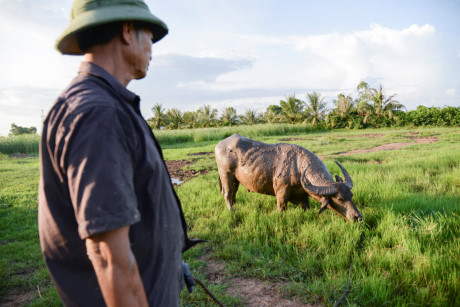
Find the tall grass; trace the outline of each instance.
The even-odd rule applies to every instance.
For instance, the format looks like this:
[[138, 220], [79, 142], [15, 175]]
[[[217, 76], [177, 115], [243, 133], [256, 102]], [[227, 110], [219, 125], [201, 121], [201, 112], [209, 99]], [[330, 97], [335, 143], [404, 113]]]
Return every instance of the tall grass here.
[[154, 130], [155, 135], [161, 145], [173, 145], [178, 143], [216, 141], [221, 140], [236, 133], [243, 135], [250, 138], [254, 138], [268, 136], [278, 136], [288, 134], [315, 132], [320, 130], [308, 124], [299, 124], [295, 125], [285, 124], [261, 124], [259, 125], [244, 125], [232, 127], [206, 128], [193, 129], [175, 130]]
[[40, 136], [37, 134], [23, 134], [23, 135], [3, 137], [0, 137], [0, 153], [7, 154], [13, 154], [17, 153], [26, 154], [31, 154], [38, 153], [39, 149], [39, 144]]
[[[207, 128], [176, 130], [155, 130], [154, 133], [157, 139], [162, 146], [175, 145], [179, 143], [196, 143], [214, 141], [218, 141], [231, 135], [237, 133], [253, 138], [268, 136], [276, 136], [297, 133], [306, 133], [319, 130], [308, 124], [299, 124], [295, 125], [283, 124], [262, 124], [260, 125], [247, 126], [243, 125], [234, 127]], [[36, 134], [27, 134], [18, 136], [0, 137], [0, 153], [7, 154], [13, 154], [18, 153], [27, 154], [38, 153], [39, 147], [40, 136]]]

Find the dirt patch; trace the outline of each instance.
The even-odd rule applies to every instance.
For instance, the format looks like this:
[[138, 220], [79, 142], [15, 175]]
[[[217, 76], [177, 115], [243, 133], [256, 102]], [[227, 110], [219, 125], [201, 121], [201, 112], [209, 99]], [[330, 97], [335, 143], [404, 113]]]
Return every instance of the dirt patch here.
[[368, 149], [364, 149], [356, 150], [344, 153], [340, 153], [339, 155], [346, 156], [356, 154], [366, 153], [371, 152], [384, 151], [395, 150], [408, 146], [416, 144], [427, 143], [432, 143], [437, 142], [438, 139], [435, 137], [413, 137], [410, 139], [414, 140], [414, 142], [406, 143], [395, 143], [383, 145]]
[[29, 154], [18, 153], [14, 153], [10, 155], [10, 157], [15, 158], [24, 158], [33, 157], [33, 155]]
[[214, 154], [213, 152], [196, 152], [198, 153], [193, 153], [187, 154], [190, 156], [208, 156]]
[[31, 302], [35, 296], [35, 291], [32, 291], [24, 293], [17, 291], [18, 292], [13, 292], [11, 293], [0, 301], [0, 306], [5, 307], [10, 307], [23, 306], [26, 304]]
[[179, 180], [183, 182], [188, 180], [201, 174], [206, 174], [208, 170], [200, 170], [200, 171], [192, 169], [188, 169], [184, 170], [183, 167], [190, 165], [194, 163], [194, 161], [186, 160], [172, 160], [170, 161], [166, 161], [166, 165], [169, 173], [171, 177]]
[[354, 135], [340, 136], [336, 136], [339, 138], [359, 138], [363, 137], [370, 138], [379, 138], [385, 135], [383, 134], [362, 134], [358, 135]]
[[290, 141], [300, 141], [307, 140], [309, 139], [301, 138], [284, 138], [279, 140], [283, 142]]
[[305, 304], [286, 297], [281, 288], [282, 284], [271, 284], [267, 282], [259, 280], [239, 277], [235, 278], [228, 278], [225, 274], [225, 267], [223, 263], [211, 259], [207, 254], [199, 258], [207, 264], [204, 270], [208, 282], [215, 284], [225, 283], [229, 285], [226, 291], [229, 295], [241, 297], [245, 303], [245, 306], [254, 307], [284, 306], [289, 307], [317, 307], [322, 306], [319, 304]]

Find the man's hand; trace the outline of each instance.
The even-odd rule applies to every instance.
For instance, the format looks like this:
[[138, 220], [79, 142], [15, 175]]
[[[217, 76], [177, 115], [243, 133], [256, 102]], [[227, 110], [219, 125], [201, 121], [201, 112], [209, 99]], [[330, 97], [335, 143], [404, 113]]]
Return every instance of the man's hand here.
[[193, 281], [193, 277], [190, 271], [188, 264], [183, 261], [182, 260], [182, 264], [184, 275], [184, 279], [189, 293], [192, 293], [195, 285], [195, 282]]
[[95, 235], [86, 239], [87, 252], [95, 270], [100, 288], [107, 306], [148, 306], [146, 295], [134, 256], [130, 248], [129, 235], [129, 226], [107, 232]]

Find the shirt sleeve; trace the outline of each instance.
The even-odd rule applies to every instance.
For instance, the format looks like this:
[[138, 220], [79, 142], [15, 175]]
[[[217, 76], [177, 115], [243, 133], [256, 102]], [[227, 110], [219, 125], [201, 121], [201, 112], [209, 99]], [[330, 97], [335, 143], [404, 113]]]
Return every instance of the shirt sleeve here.
[[136, 223], [141, 218], [138, 210], [133, 178], [134, 164], [135, 136], [133, 126], [128, 117], [114, 107], [94, 107], [78, 114], [71, 121], [62, 163], [67, 176], [69, 192], [78, 225], [79, 236], [84, 239], [95, 234], [106, 232]]

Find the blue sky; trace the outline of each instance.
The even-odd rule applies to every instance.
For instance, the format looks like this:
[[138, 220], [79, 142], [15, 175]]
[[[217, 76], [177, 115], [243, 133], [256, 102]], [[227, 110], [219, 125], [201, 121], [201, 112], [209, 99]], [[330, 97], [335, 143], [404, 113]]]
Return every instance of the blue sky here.
[[[299, 99], [306, 100], [306, 94], [315, 91], [322, 93], [330, 108], [338, 93], [349, 94], [356, 98], [356, 87], [362, 79], [375, 88], [381, 84], [388, 95], [397, 94], [396, 98], [410, 110], [420, 105], [431, 106], [460, 106], [460, 0], [406, 1], [368, 1], [218, 0], [186, 0], [146, 1], [151, 11], [166, 22], [170, 30], [169, 35], [153, 46], [153, 58], [147, 78], [131, 82], [128, 88], [140, 95], [143, 115], [148, 118], [155, 103], [160, 103], [167, 109], [195, 110], [207, 103], [220, 111], [227, 106], [234, 106], [241, 115], [248, 108], [262, 112], [271, 104], [276, 104], [287, 95], [295, 94]], [[7, 135], [12, 122], [22, 126], [35, 126], [40, 130], [42, 114], [46, 113], [55, 99], [76, 74], [82, 57], [60, 55], [54, 48], [55, 40], [68, 24], [72, 0], [0, 0], [0, 135]]]

